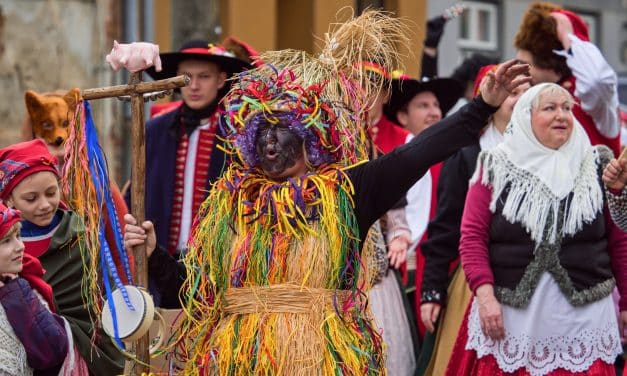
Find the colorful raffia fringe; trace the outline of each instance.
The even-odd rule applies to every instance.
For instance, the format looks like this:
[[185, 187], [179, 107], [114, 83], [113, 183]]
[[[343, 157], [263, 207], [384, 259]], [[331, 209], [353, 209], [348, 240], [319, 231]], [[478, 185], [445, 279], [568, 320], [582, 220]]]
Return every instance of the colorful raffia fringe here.
[[[258, 170], [245, 170], [234, 164], [217, 183], [202, 208], [185, 261], [188, 272], [184, 287], [186, 299], [183, 305], [186, 314], [170, 342], [170, 349], [176, 353], [186, 375], [249, 374], [291, 375], [306, 374], [355, 374], [366, 375], [383, 373], [382, 339], [370, 320], [365, 304], [364, 281], [361, 277], [360, 241], [352, 201], [353, 186], [339, 165], [326, 165], [318, 172], [280, 182], [269, 180]], [[228, 314], [224, 313], [225, 293], [229, 288], [270, 286], [290, 283], [304, 289], [323, 289], [347, 292], [348, 298], [331, 305], [319, 305], [307, 313], [274, 313]]]
[[[129, 260], [123, 245], [122, 229], [117, 217], [110, 187], [106, 161], [97, 137], [97, 132], [91, 114], [89, 103], [77, 98], [74, 115], [71, 119], [69, 137], [66, 143], [66, 158], [63, 167], [62, 190], [70, 209], [82, 217], [84, 224], [83, 238], [79, 242], [84, 265], [84, 275], [82, 283], [82, 293], [85, 303], [93, 307], [94, 317], [90, 318], [96, 326], [102, 309], [103, 294], [101, 282], [104, 286], [104, 293], [110, 305], [114, 303], [111, 297], [112, 287], [120, 289], [127, 305], [133, 310], [114, 261], [111, 248], [105, 236], [105, 219], [111, 226], [126, 280], [132, 283], [132, 278]], [[123, 346], [117, 335], [117, 321], [114, 307], [110, 306], [113, 318], [115, 338], [119, 346]]]
[[[385, 375], [382, 339], [372, 321], [367, 306], [367, 283], [360, 251], [360, 236], [354, 208], [352, 184], [344, 169], [368, 159], [366, 129], [367, 113], [375, 96], [390, 83], [383, 76], [367, 74], [363, 62], [375, 62], [389, 72], [399, 67], [399, 46], [408, 46], [407, 26], [384, 12], [366, 10], [358, 17], [336, 25], [325, 36], [322, 52], [318, 57], [296, 50], [268, 51], [259, 56], [265, 64], [236, 76], [230, 92], [223, 100], [224, 108], [220, 123], [225, 139], [225, 148], [236, 160], [215, 184], [200, 209], [184, 261], [187, 275], [183, 288], [183, 318], [169, 341], [168, 352], [173, 353], [188, 375]], [[260, 169], [255, 143], [259, 127], [278, 123], [302, 137], [309, 173], [279, 181], [269, 180]]]

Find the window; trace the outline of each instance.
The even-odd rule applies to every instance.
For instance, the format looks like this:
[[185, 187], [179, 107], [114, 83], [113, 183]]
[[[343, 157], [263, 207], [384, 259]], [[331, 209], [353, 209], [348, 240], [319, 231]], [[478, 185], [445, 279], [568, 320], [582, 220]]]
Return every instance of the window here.
[[498, 45], [497, 34], [497, 6], [494, 4], [471, 1], [463, 1], [461, 4], [467, 8], [460, 16], [460, 26], [458, 42], [460, 47], [478, 50], [496, 50]]

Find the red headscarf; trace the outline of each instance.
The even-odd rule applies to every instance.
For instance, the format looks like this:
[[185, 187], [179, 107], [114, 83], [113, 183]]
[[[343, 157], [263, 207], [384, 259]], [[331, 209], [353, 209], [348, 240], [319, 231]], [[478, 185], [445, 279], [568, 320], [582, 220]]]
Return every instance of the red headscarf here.
[[[23, 253], [22, 270], [19, 275], [27, 281], [31, 287], [37, 291], [46, 301], [53, 312], [55, 308], [53, 301], [53, 296], [52, 287], [43, 280], [43, 276], [45, 272], [39, 260], [35, 257], [25, 252]], [[0, 239], [4, 238], [7, 233], [14, 225], [20, 221], [21, 217], [19, 211], [7, 207], [2, 203], [0, 201]]]
[[56, 308], [54, 304], [52, 287], [44, 281], [43, 277], [45, 272], [39, 259], [25, 252], [23, 256], [23, 266], [22, 270], [18, 275], [28, 281], [30, 286], [40, 294], [44, 298], [52, 312], [56, 312]]
[[0, 239], [3, 239], [9, 230], [17, 223], [21, 220], [20, 213], [18, 210], [15, 210], [6, 206], [0, 201]]
[[0, 150], [0, 199], [6, 199], [17, 185], [26, 177], [34, 173], [42, 171], [49, 171], [58, 176], [58, 172], [56, 168], [57, 163], [57, 159], [51, 155], [44, 141], [38, 139], [14, 144]]

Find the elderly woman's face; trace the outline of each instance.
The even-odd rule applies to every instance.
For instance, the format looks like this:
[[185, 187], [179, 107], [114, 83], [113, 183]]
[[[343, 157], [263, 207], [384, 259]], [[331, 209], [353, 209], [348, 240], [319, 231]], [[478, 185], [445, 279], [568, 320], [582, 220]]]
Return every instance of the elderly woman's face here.
[[572, 100], [562, 93], [540, 93], [540, 99], [537, 107], [532, 109], [531, 116], [531, 125], [535, 136], [541, 144], [549, 148], [557, 150], [569, 140], [573, 127]]
[[275, 179], [299, 176], [306, 172], [306, 166], [303, 151], [303, 140], [285, 125], [264, 123], [259, 126], [255, 143], [257, 154], [259, 158], [261, 167], [268, 177]]

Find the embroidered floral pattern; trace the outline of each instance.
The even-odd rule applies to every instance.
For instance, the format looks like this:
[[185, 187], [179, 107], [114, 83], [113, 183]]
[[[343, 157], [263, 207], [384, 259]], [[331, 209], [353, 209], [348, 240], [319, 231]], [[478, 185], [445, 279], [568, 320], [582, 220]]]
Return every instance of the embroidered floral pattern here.
[[609, 322], [603, 327], [581, 331], [575, 336], [552, 336], [541, 338], [533, 338], [525, 334], [520, 334], [513, 336], [508, 333], [502, 341], [495, 341], [484, 335], [481, 329], [476, 304], [473, 304], [468, 323], [468, 342], [465, 349], [471, 349], [476, 351], [479, 358], [490, 355], [495, 358], [501, 370], [505, 372], [513, 372], [524, 367], [533, 376], [544, 375], [559, 368], [574, 372], [585, 372], [596, 360], [600, 359], [609, 364], [613, 364], [616, 356], [621, 352], [620, 340], [615, 322]]

